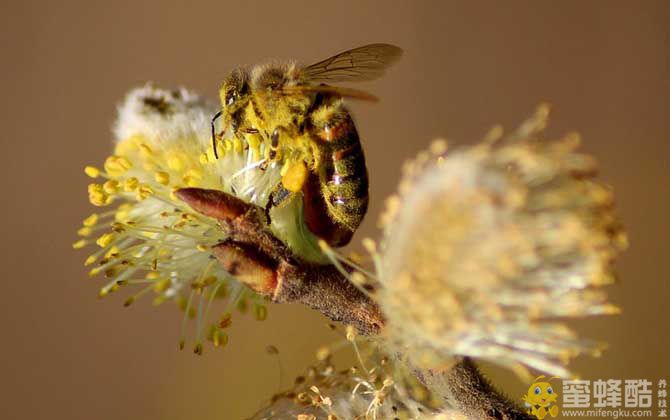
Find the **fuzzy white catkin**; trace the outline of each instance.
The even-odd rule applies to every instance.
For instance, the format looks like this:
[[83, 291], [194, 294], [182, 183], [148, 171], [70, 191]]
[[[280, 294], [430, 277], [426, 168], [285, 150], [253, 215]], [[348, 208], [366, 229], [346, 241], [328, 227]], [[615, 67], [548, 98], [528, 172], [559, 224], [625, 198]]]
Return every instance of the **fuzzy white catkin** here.
[[598, 287], [612, 282], [610, 263], [626, 245], [625, 236], [612, 210], [613, 197], [609, 188], [593, 180], [596, 169], [593, 159], [575, 151], [578, 141], [574, 134], [556, 142], [537, 139], [546, 123], [547, 109], [541, 107], [537, 114], [510, 137], [495, 144], [487, 143], [446, 153], [422, 154], [406, 167], [399, 195], [389, 200], [389, 209], [383, 217], [385, 229], [379, 302], [387, 319], [387, 332], [390, 342], [416, 365], [427, 368], [446, 367], [459, 356], [469, 356], [488, 360], [524, 372], [523, 365], [560, 376], [569, 374], [564, 366], [569, 358], [584, 352], [596, 354], [601, 350], [597, 344], [578, 338], [560, 319], [617, 312]]

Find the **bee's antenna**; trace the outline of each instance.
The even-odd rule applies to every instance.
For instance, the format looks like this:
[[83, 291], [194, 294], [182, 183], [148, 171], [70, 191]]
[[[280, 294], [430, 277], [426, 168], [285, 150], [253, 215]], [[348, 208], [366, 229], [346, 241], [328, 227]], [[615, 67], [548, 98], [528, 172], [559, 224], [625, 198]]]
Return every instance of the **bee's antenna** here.
[[212, 143], [213, 151], [214, 155], [218, 161], [218, 155], [216, 145], [216, 134], [215, 123], [218, 118], [222, 115], [222, 111], [218, 111], [214, 116], [211, 122]]

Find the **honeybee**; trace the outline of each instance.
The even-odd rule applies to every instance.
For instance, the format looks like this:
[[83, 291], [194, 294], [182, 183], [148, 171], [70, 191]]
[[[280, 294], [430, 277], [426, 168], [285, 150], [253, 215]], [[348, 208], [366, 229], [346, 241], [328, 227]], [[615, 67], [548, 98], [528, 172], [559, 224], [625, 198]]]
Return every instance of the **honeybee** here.
[[[246, 136], [258, 136], [269, 146], [266, 163], [279, 162], [283, 164], [281, 181], [270, 197], [266, 211], [268, 218], [271, 207], [279, 205], [293, 194], [301, 192], [303, 196], [304, 219], [309, 230], [332, 246], [339, 247], [347, 244], [364, 217], [368, 204], [368, 175], [358, 133], [351, 116], [343, 101], [344, 97], [375, 102], [377, 97], [363, 91], [330, 85], [329, 83], [365, 81], [377, 78], [402, 56], [402, 49], [388, 44], [371, 44], [343, 52], [309, 66], [300, 66], [294, 63], [258, 65], [250, 68], [237, 68], [225, 79], [220, 90], [222, 109], [212, 118], [212, 142], [216, 155], [216, 142], [229, 128], [233, 136], [242, 139]], [[214, 123], [221, 116], [224, 129], [217, 134]]]

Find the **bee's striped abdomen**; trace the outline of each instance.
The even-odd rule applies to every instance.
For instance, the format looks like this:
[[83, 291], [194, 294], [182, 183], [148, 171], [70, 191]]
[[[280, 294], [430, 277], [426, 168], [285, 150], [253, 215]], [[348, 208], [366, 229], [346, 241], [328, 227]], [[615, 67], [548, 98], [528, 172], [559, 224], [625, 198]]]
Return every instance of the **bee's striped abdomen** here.
[[[334, 246], [342, 246], [349, 242], [351, 237], [362, 221], [368, 206], [368, 176], [363, 152], [356, 128], [350, 115], [343, 108], [339, 108], [326, 119], [319, 120], [315, 125], [317, 141], [322, 142], [322, 155], [317, 169], [321, 195], [331, 223], [333, 227], [329, 236], [321, 232], [320, 236], [330, 244]], [[314, 228], [324, 230], [323, 225], [328, 221], [307, 220], [308, 225], [312, 231], [316, 233], [312, 225], [319, 224]]]
[[367, 210], [368, 202], [368, 178], [363, 151], [359, 139], [358, 134], [351, 118], [347, 114], [347, 119], [341, 122], [336, 128], [332, 128], [333, 137], [329, 145], [331, 159], [327, 156], [323, 159], [330, 162], [324, 164], [323, 170], [319, 172], [322, 177], [324, 197], [335, 217], [353, 230], [355, 230], [361, 222]]

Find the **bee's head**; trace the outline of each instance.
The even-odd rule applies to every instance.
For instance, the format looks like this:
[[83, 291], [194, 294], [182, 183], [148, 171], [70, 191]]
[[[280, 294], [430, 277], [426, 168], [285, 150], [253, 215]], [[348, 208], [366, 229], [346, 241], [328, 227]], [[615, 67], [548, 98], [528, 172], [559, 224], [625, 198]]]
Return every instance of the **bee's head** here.
[[250, 91], [249, 86], [249, 79], [248, 72], [242, 69], [236, 69], [225, 79], [221, 89], [220, 90], [220, 98], [224, 114], [232, 114], [246, 105], [249, 99], [249, 95]]

